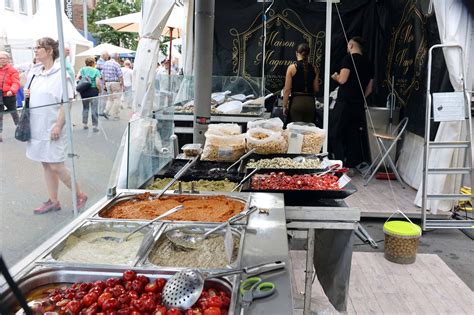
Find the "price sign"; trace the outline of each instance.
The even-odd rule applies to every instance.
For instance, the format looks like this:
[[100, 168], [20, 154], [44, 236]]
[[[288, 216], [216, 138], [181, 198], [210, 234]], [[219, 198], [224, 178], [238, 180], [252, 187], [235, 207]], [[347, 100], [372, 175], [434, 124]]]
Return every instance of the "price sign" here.
[[465, 107], [464, 92], [450, 92], [448, 93], [433, 93], [433, 111], [434, 121], [438, 122], [445, 121], [457, 121], [465, 119]]

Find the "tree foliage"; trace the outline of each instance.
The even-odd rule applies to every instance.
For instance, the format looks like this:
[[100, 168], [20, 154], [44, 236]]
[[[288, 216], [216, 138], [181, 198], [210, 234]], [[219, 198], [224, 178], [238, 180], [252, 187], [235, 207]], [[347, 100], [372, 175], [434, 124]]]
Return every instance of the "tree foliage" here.
[[99, 44], [102, 43], [108, 43], [130, 49], [135, 50], [138, 44], [138, 33], [124, 32], [120, 32], [116, 31], [111, 27], [107, 25], [97, 25], [95, 22], [106, 19], [132, 13], [139, 12], [141, 8], [141, 1], [139, 0], [132, 1], [116, 0], [98, 0], [96, 6], [89, 15], [88, 22], [88, 29], [97, 40]]

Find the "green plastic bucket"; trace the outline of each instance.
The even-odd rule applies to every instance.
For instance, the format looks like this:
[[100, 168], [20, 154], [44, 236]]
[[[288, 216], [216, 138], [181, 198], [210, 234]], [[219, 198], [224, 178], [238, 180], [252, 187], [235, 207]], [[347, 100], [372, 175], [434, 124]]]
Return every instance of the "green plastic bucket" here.
[[383, 229], [385, 236], [384, 257], [391, 262], [402, 264], [410, 264], [415, 262], [418, 245], [421, 234], [421, 227], [413, 223], [406, 217], [410, 222], [396, 220], [392, 221], [388, 221], [384, 224]]

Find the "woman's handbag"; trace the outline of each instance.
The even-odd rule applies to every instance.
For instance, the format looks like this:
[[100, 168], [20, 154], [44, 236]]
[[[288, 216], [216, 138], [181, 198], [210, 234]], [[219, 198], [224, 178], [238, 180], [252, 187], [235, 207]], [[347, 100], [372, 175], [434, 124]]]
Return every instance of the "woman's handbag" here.
[[78, 82], [76, 87], [76, 91], [80, 93], [83, 93], [90, 89], [92, 86], [91, 79], [86, 75], [85, 75], [81, 77], [81, 78]]
[[[15, 139], [16, 139], [23, 142], [29, 141], [31, 138], [30, 117], [29, 106], [29, 97], [25, 99], [25, 104], [23, 108], [17, 125], [15, 131]], [[28, 90], [29, 89], [34, 78], [34, 74], [28, 86]]]
[[6, 75], [6, 74], [8, 70], [6, 68], [2, 81], [2, 87], [0, 89], [0, 106], [3, 106], [0, 109], [3, 110], [4, 101], [3, 100], [3, 91], [4, 83]]

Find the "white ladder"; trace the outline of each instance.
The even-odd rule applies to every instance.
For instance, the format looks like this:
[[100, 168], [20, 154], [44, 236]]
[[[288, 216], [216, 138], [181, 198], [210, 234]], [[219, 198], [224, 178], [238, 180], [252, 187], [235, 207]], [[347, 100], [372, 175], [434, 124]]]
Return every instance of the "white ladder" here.
[[[450, 200], [454, 201], [467, 200], [473, 201], [473, 195], [466, 195], [458, 193], [448, 194], [428, 194], [428, 183], [429, 175], [433, 174], [470, 175], [471, 186], [474, 186], [473, 162], [473, 141], [470, 102], [470, 98], [469, 94], [466, 90], [464, 73], [463, 54], [463, 47], [457, 44], [438, 44], [432, 46], [429, 50], [428, 58], [426, 104], [425, 134], [424, 141], [423, 171], [422, 184], [422, 207], [421, 212], [422, 226], [423, 230], [439, 228], [448, 228], [463, 229], [474, 228], [474, 220], [470, 219], [459, 219], [459, 216], [453, 215], [458, 220], [427, 220], [427, 200]], [[436, 142], [430, 140], [430, 129], [432, 105], [432, 96], [430, 88], [431, 80], [431, 76], [432, 56], [433, 50], [438, 48], [451, 49], [458, 49], [460, 53], [461, 65], [461, 72], [462, 90], [464, 97], [464, 105], [465, 113], [464, 121], [467, 129], [466, 140], [462, 141]], [[429, 168], [429, 162], [430, 150], [445, 149], [467, 149], [466, 159], [464, 160], [465, 167]]]

